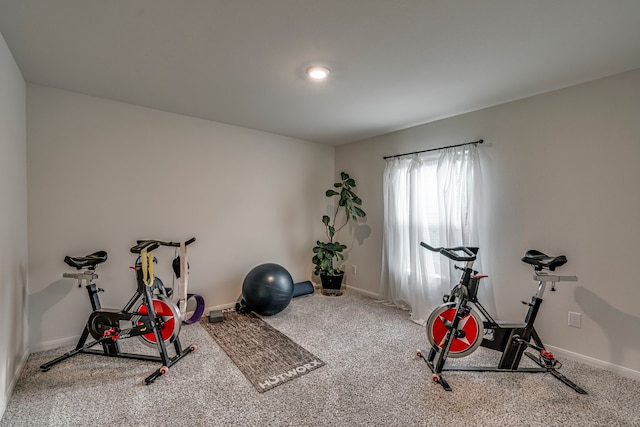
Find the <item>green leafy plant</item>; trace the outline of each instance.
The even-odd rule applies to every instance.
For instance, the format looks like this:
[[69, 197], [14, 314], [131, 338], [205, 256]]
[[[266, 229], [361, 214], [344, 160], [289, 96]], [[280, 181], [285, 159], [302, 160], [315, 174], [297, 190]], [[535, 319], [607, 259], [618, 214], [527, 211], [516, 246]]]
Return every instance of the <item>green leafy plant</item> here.
[[[322, 218], [322, 223], [324, 224], [328, 241], [324, 242], [318, 240], [313, 250], [314, 255], [312, 261], [315, 266], [314, 274], [318, 275], [330, 275], [343, 273], [336, 264], [344, 259], [343, 251], [348, 247], [340, 242], [334, 240], [335, 235], [351, 221], [355, 221], [366, 216], [365, 212], [361, 207], [362, 201], [355, 193], [356, 181], [344, 172], [340, 172], [341, 180], [333, 184], [333, 187], [325, 192], [326, 197], [336, 199], [335, 210], [332, 218], [326, 214]], [[338, 220], [340, 225], [336, 225]]]

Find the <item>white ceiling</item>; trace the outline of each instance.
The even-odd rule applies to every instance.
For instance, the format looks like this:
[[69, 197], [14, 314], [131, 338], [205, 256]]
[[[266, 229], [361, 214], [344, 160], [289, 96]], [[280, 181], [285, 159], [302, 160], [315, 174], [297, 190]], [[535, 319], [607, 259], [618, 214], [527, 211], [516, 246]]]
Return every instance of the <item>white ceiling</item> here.
[[[338, 145], [622, 72], [640, 67], [640, 0], [54, 0], [0, 0], [0, 29], [27, 82], [34, 83], [317, 142]], [[332, 70], [329, 80], [322, 83], [307, 81], [303, 72], [311, 64], [324, 64]]]

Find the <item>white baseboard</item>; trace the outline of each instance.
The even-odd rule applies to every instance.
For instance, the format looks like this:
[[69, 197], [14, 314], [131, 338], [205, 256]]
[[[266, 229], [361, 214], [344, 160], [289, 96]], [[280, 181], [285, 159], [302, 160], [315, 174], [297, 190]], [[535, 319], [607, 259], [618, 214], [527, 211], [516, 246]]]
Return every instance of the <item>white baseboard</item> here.
[[[29, 354], [37, 352], [49, 350], [65, 346], [76, 345], [79, 339], [80, 339], [80, 335], [56, 339], [39, 343], [32, 344], [28, 351]], [[205, 314], [212, 310], [221, 310], [229, 308], [235, 307], [235, 302], [229, 303], [207, 308], [205, 310]], [[93, 339], [90, 336], [89, 339]]]
[[9, 393], [7, 394], [11, 395], [23, 370], [25, 366], [30, 353], [29, 353], [28, 349], [24, 354], [19, 363], [18, 366], [13, 375], [13, 377], [9, 385]]
[[74, 345], [79, 341], [80, 335], [75, 336], [63, 338], [32, 344], [30, 348], [30, 352], [32, 353], [49, 350], [61, 347], [63, 346]]
[[6, 394], [3, 398], [0, 404], [0, 418], [1, 420], [7, 407], [9, 400], [12, 395], [16, 385], [20, 376], [23, 371], [30, 353], [29, 349], [26, 350], [13, 373], [12, 372], [12, 377], [7, 389]]
[[[557, 347], [547, 345], [546, 347], [558, 356], [577, 361], [598, 368], [606, 370], [630, 379], [640, 381], [640, 371], [635, 370], [587, 356]], [[73, 337], [63, 338], [36, 344], [31, 347], [21, 362], [20, 368], [12, 381], [11, 387], [13, 387], [30, 353], [48, 350], [69, 345], [75, 345], [80, 337], [78, 336]], [[383, 299], [380, 295], [372, 292], [351, 286], [347, 286], [348, 289], [374, 299]], [[205, 314], [210, 311], [223, 310], [235, 307], [236, 302], [212, 306], [205, 309]]]
[[378, 294], [365, 290], [351, 286], [347, 285], [347, 288], [356, 292], [374, 299], [382, 299], [382, 297]]
[[[65, 346], [73, 345], [77, 344], [78, 340], [80, 339], [80, 335], [75, 336], [57, 339], [33, 344], [30, 349], [30, 353], [32, 353], [49, 350]], [[222, 310], [235, 307], [235, 302], [229, 303], [206, 308], [204, 313], [214, 310]]]
[[[576, 361], [617, 374], [621, 376], [635, 380], [640, 381], [640, 371], [638, 371], [611, 363], [577, 353], [557, 347], [546, 345], [546, 347], [558, 356]], [[383, 299], [380, 295], [372, 292], [351, 286], [347, 286], [349, 289], [369, 297], [376, 299]]]
[[211, 311], [224, 310], [232, 308], [235, 308], [236, 304], [236, 302], [232, 302], [234, 303], [228, 303], [206, 308], [204, 312], [205, 313], [207, 313]]
[[566, 358], [586, 364], [590, 366], [606, 370], [627, 378], [640, 381], [640, 371], [638, 371], [594, 358], [577, 353], [554, 346], [546, 345], [547, 348], [552, 351], [555, 355]]

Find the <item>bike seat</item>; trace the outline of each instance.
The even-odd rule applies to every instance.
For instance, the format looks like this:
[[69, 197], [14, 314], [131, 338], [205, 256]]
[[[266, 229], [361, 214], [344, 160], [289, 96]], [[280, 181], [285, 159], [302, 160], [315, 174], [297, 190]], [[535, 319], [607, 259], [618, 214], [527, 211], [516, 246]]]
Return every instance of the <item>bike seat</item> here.
[[536, 250], [528, 250], [522, 258], [523, 262], [533, 265], [535, 268], [535, 270], [549, 269], [550, 271], [554, 271], [556, 267], [564, 265], [567, 261], [567, 259], [564, 255], [553, 257]]
[[97, 265], [106, 261], [107, 259], [107, 251], [98, 251], [91, 254], [81, 257], [75, 257], [67, 256], [63, 259], [66, 264], [79, 270], [85, 268], [94, 269]]

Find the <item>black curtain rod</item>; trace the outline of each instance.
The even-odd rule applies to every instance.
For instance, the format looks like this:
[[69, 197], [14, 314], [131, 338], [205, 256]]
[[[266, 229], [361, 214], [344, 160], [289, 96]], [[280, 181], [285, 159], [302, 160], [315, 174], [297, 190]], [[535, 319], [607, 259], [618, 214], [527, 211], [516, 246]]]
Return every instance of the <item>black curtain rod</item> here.
[[444, 147], [428, 149], [424, 150], [394, 155], [382, 157], [386, 160], [386, 159], [400, 157], [409, 155], [416, 154], [433, 151], [457, 147], [474, 144], [481, 144], [484, 142], [482, 138], [479, 140], [461, 144], [448, 146]]

